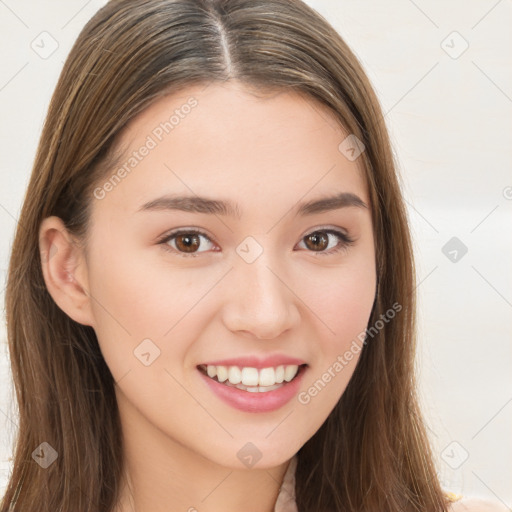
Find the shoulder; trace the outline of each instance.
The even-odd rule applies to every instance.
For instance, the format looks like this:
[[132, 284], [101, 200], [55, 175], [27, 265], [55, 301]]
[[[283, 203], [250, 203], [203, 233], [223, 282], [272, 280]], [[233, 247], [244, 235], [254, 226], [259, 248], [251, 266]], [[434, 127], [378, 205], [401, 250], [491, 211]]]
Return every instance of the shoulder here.
[[451, 503], [449, 510], [451, 512], [511, 512], [512, 510], [501, 503], [497, 501], [493, 501], [486, 499], [482, 499], [474, 497], [465, 497]]

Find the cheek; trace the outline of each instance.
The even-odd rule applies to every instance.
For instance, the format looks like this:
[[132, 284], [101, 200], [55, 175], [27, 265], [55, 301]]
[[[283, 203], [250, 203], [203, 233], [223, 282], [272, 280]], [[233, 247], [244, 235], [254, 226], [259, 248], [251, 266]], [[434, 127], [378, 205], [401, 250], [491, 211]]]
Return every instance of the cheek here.
[[315, 316], [316, 334], [315, 339], [316, 345], [312, 357], [312, 365], [310, 374], [297, 398], [304, 416], [304, 429], [312, 435], [327, 418], [343, 394], [351, 379], [361, 354], [364, 338], [375, 296], [376, 277], [371, 263], [367, 266], [363, 265], [343, 268], [331, 273], [330, 279], [326, 279], [321, 288], [317, 288], [317, 293], [308, 295], [308, 304], [318, 317]]
[[150, 265], [145, 261], [130, 254], [128, 249], [117, 252], [111, 248], [96, 256], [91, 263], [90, 281], [91, 303], [95, 320], [95, 330], [103, 355], [115, 379], [129, 371], [135, 372], [144, 371], [145, 367], [137, 358], [137, 353], [150, 353], [150, 359], [155, 358], [151, 368], [175, 367], [184, 358], [191, 340], [199, 338], [210, 310], [205, 306], [210, 299], [208, 293], [219, 279], [216, 272], [203, 273], [191, 271], [170, 270], [164, 266]]
[[364, 274], [354, 272], [344, 277], [338, 286], [332, 286], [330, 292], [331, 302], [325, 306], [329, 314], [332, 319], [334, 331], [343, 335], [342, 337], [345, 341], [347, 335], [354, 337], [366, 328], [374, 301], [376, 280], [372, 272], [368, 271]]
[[376, 277], [372, 262], [367, 265], [363, 265], [340, 267], [336, 272], [332, 269], [323, 276], [316, 274], [313, 286], [309, 280], [309, 290], [304, 301], [316, 315], [316, 322], [325, 334], [322, 338], [324, 351], [331, 352], [340, 350], [366, 329], [374, 302], [376, 287]]

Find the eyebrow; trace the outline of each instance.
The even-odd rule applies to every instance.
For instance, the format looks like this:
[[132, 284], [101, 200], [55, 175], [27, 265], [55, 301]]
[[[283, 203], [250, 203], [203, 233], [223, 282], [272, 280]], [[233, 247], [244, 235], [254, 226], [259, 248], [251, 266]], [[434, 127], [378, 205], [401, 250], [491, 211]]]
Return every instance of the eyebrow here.
[[[197, 196], [178, 196], [166, 195], [150, 201], [142, 205], [138, 211], [151, 211], [176, 210], [197, 213], [220, 215], [241, 218], [241, 211], [239, 205], [230, 201], [217, 200], [209, 198]], [[296, 208], [296, 215], [303, 216], [317, 214], [348, 207], [368, 208], [367, 204], [357, 195], [349, 192], [342, 192], [330, 197], [326, 197], [301, 203]]]

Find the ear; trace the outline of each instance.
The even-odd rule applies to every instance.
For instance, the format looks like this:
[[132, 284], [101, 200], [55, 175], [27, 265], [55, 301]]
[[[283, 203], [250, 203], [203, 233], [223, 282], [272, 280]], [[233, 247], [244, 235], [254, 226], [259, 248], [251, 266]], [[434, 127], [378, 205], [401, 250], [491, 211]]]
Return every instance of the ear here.
[[83, 251], [76, 240], [70, 235], [63, 222], [59, 217], [52, 216], [44, 219], [41, 224], [39, 232], [39, 245], [43, 275], [48, 291], [59, 308], [75, 321], [82, 324], [94, 327], [94, 322], [91, 305], [88, 282], [87, 266]]

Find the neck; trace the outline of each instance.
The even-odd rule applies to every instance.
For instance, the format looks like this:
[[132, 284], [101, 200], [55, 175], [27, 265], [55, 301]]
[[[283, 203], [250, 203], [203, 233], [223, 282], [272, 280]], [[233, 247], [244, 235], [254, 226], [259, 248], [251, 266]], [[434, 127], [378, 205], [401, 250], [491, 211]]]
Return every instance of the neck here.
[[280, 466], [266, 469], [240, 469], [223, 466], [215, 463], [174, 440], [144, 418], [120, 393], [118, 402], [123, 432], [124, 471], [119, 500], [115, 512], [165, 512], [177, 510], [189, 512], [238, 512], [242, 510], [251, 510], [251, 512], [273, 512], [282, 482], [290, 461], [287, 461]]

